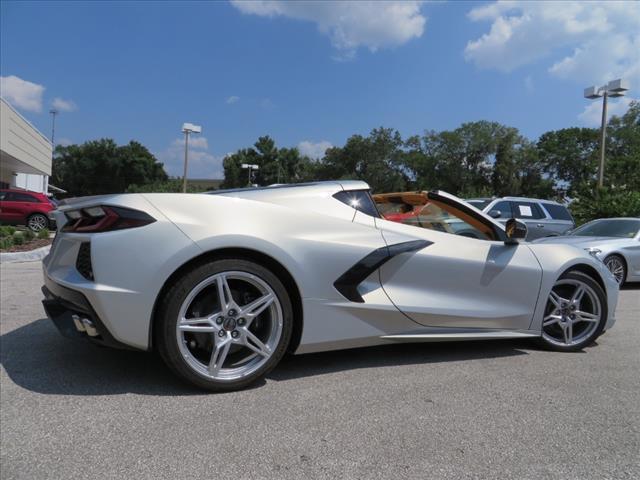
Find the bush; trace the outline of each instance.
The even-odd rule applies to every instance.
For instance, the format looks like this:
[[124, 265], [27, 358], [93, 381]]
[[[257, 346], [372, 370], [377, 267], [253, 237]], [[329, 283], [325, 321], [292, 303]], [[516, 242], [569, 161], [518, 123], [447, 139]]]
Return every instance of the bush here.
[[14, 235], [11, 237], [14, 245], [23, 245], [25, 240], [24, 237], [20, 234], [16, 234], [18, 235]]
[[48, 239], [50, 235], [50, 232], [46, 227], [38, 232], [37, 237], [39, 239]]
[[603, 188], [598, 190], [591, 188], [583, 188], [578, 193], [577, 198], [570, 204], [570, 209], [576, 221], [577, 225], [599, 218], [626, 217], [636, 217], [640, 216], [640, 192], [621, 188]]
[[9, 249], [14, 244], [13, 242], [13, 238], [10, 236], [0, 237], [0, 249]]
[[3, 238], [8, 236], [12, 236], [15, 232], [16, 231], [15, 227], [11, 226], [0, 226], [0, 238]]
[[25, 242], [29, 242], [33, 240], [35, 237], [35, 233], [32, 231], [28, 229], [24, 231], [21, 234]]

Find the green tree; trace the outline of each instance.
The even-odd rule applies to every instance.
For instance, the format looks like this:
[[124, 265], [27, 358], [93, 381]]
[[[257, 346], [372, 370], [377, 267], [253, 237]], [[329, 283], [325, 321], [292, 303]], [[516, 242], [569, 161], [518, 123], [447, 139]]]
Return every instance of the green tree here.
[[574, 194], [582, 185], [591, 181], [595, 178], [597, 170], [598, 134], [596, 129], [582, 128], [568, 128], [559, 130], [546, 132], [539, 139], [537, 143], [538, 154], [546, 173], [556, 180], [556, 187], [561, 190], [566, 190], [569, 195]]
[[640, 103], [633, 101], [628, 110], [622, 117], [613, 116], [608, 125], [608, 138], [606, 147], [604, 184], [604, 188], [598, 189], [596, 185], [595, 176], [588, 181], [583, 182], [576, 190], [576, 199], [571, 205], [571, 211], [579, 224], [597, 218], [602, 218], [622, 216], [640, 217]]
[[268, 185], [279, 183], [292, 183], [309, 180], [313, 177], [313, 162], [309, 158], [301, 156], [297, 148], [277, 148], [273, 139], [268, 136], [264, 136], [259, 138], [252, 148], [242, 149], [226, 157], [223, 162], [224, 174], [224, 181], [221, 188], [230, 188], [245, 187], [249, 184], [248, 171], [242, 168], [242, 164], [253, 164], [258, 166], [258, 170], [253, 172], [251, 184]]
[[409, 177], [404, 165], [404, 143], [398, 131], [381, 127], [372, 130], [368, 137], [354, 135], [349, 138], [343, 147], [333, 147], [327, 150], [324, 157], [317, 168], [317, 178], [322, 180], [337, 179], [359, 179], [367, 182], [373, 190], [378, 192], [401, 191], [408, 188]]
[[53, 169], [52, 183], [66, 190], [73, 196], [93, 195], [125, 192], [129, 186], [134, 184], [141, 185], [154, 182], [167, 180], [167, 176], [161, 163], [140, 143], [133, 141], [126, 145], [118, 146], [113, 139], [101, 139], [78, 145], [60, 146], [56, 147]]

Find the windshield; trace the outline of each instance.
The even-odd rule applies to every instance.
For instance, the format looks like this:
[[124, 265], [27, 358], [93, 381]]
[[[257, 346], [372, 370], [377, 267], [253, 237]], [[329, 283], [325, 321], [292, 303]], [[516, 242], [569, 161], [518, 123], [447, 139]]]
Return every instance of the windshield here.
[[577, 236], [600, 236], [624, 238], [632, 238], [637, 234], [640, 227], [640, 219], [603, 219], [590, 222], [574, 230], [570, 235]]
[[469, 200], [465, 200], [465, 201], [481, 211], [489, 204], [491, 200], [475, 199], [471, 199]]

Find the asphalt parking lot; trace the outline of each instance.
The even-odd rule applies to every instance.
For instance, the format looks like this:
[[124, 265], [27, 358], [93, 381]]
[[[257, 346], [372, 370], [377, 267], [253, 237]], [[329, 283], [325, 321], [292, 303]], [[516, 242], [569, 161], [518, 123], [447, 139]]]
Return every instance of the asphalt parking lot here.
[[389, 478], [640, 479], [640, 285], [621, 291], [617, 325], [582, 353], [565, 354], [537, 350], [528, 343], [511, 341], [388, 346], [287, 358], [263, 383], [249, 390], [225, 394], [203, 394], [176, 380], [155, 355], [104, 349], [62, 338], [46, 318], [40, 303], [41, 265], [36, 262], [1, 265], [0, 345], [2, 366], [0, 375], [1, 423], [1, 479], [120, 478], [292, 478]]

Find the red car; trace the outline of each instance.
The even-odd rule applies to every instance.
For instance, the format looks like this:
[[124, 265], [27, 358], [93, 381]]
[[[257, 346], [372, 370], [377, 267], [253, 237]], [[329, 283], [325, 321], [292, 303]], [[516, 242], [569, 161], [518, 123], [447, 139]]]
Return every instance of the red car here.
[[0, 222], [4, 223], [25, 225], [35, 233], [45, 228], [52, 228], [55, 224], [53, 219], [49, 213], [57, 208], [53, 200], [48, 197], [45, 194], [23, 190], [11, 189], [0, 189]]

